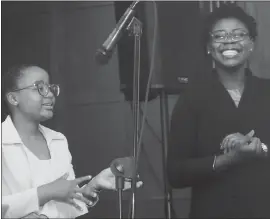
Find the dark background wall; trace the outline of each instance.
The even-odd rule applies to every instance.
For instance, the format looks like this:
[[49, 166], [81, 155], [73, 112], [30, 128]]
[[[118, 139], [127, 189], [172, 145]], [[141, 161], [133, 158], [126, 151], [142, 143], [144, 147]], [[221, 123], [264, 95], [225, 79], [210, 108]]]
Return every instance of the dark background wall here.
[[[132, 75], [132, 69], [120, 72], [122, 60], [120, 64], [117, 51], [107, 66], [99, 66], [94, 59], [95, 51], [103, 42], [116, 24], [115, 4], [113, 2], [91, 1], [87, 2], [1, 2], [2, 8], [2, 56], [1, 69], [3, 73], [11, 65], [21, 63], [31, 63], [36, 64], [48, 70], [52, 82], [60, 84], [61, 88], [61, 95], [57, 98], [56, 110], [54, 118], [45, 124], [50, 127], [65, 134], [69, 142], [69, 147], [72, 154], [75, 171], [78, 177], [88, 174], [94, 175], [103, 169], [109, 166], [111, 161], [118, 157], [132, 155], [132, 114], [129, 102], [125, 100], [125, 96], [120, 90], [120, 75], [127, 74]], [[143, 147], [140, 160], [139, 172], [144, 184], [143, 188], [138, 191], [137, 217], [164, 218], [163, 205], [164, 198], [163, 189], [162, 156], [160, 118], [160, 102], [158, 96], [149, 103], [146, 126], [143, 141]], [[162, 35], [159, 34], [156, 55], [155, 73], [153, 84], [162, 84], [168, 73], [163, 65], [170, 63], [170, 58], [161, 56], [171, 51], [177, 53], [179, 74], [183, 74], [183, 68], [187, 68], [187, 63], [181, 64], [185, 60], [183, 54], [187, 54], [188, 46], [183, 50], [169, 49], [161, 45]], [[112, 192], [106, 192], [101, 195], [100, 203], [92, 211], [92, 216], [102, 218], [118, 217], [117, 202], [117, 194]], [[188, 216], [191, 191], [189, 189], [173, 191], [173, 199], [176, 216], [184, 218]], [[145, 2], [145, 26], [149, 28], [144, 29], [145, 52], [150, 53], [152, 44], [153, 7], [151, 2]], [[173, 94], [168, 97], [170, 115], [178, 95]], [[182, 31], [165, 40], [173, 44]], [[149, 69], [149, 57], [144, 54], [144, 65]], [[127, 212], [128, 193], [124, 195], [125, 203], [124, 207]], [[188, 53], [188, 60], [192, 58], [192, 53]], [[189, 11], [182, 10], [188, 15]], [[193, 20], [185, 19], [188, 23]], [[162, 31], [160, 26], [158, 32]], [[194, 51], [194, 47], [189, 51]], [[194, 67], [194, 63], [189, 63]], [[170, 65], [171, 69], [176, 69]]]

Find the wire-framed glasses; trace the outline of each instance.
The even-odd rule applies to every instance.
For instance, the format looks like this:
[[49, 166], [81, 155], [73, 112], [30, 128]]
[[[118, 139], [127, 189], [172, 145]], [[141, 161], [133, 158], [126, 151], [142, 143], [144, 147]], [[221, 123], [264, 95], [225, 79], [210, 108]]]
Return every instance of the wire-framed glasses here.
[[213, 41], [219, 43], [227, 42], [228, 38], [229, 38], [234, 42], [242, 41], [248, 38], [249, 38], [249, 34], [246, 30], [240, 29], [234, 29], [234, 30], [230, 32], [226, 32], [225, 30], [219, 30], [211, 32], [210, 35], [211, 36]]
[[26, 87], [13, 90], [13, 92], [18, 91], [20, 91], [26, 89], [36, 89], [39, 93], [41, 96], [46, 97], [48, 96], [50, 90], [54, 95], [55, 96], [59, 96], [60, 92], [60, 88], [59, 85], [55, 84], [47, 84], [42, 81], [38, 81], [33, 84]]

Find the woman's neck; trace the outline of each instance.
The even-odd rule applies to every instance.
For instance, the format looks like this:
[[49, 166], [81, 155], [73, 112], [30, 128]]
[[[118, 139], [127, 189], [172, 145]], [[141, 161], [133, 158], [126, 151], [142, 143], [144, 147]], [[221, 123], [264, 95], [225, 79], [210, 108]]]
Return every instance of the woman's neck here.
[[232, 69], [228, 70], [223, 68], [216, 67], [217, 73], [222, 84], [223, 84], [226, 89], [237, 89], [242, 91], [244, 89], [245, 83], [245, 77], [246, 71], [245, 67], [242, 66], [242, 67], [236, 69]]
[[39, 122], [34, 122], [32, 119], [32, 121], [24, 116], [20, 114], [14, 114], [16, 115], [12, 115], [11, 118], [15, 127], [18, 132], [20, 136], [26, 137], [30, 137], [39, 135]]

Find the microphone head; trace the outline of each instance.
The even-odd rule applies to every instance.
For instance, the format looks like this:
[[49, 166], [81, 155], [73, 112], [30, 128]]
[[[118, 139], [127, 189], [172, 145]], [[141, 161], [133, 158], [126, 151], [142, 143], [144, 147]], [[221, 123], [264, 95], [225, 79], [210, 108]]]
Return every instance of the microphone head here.
[[125, 158], [120, 158], [113, 160], [110, 166], [112, 172], [115, 176], [120, 177], [129, 178], [127, 179], [132, 179], [134, 171], [135, 165], [135, 159], [132, 157], [123, 157]]
[[96, 60], [99, 64], [104, 65], [108, 63], [112, 55], [112, 52], [107, 51], [103, 48], [99, 48], [96, 52], [95, 57]]

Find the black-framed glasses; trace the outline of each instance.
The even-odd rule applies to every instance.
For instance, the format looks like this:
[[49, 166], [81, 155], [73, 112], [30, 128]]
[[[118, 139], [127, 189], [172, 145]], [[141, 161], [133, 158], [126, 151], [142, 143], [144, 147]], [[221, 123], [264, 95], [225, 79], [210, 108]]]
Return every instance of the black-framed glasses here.
[[50, 90], [54, 95], [55, 96], [59, 96], [60, 92], [60, 88], [59, 85], [55, 84], [47, 84], [42, 81], [38, 81], [33, 84], [26, 87], [13, 90], [13, 92], [20, 91], [26, 89], [34, 89], [38, 90], [39, 94], [44, 97], [47, 97]]
[[228, 38], [229, 38], [234, 42], [242, 41], [248, 38], [249, 38], [249, 34], [246, 30], [240, 29], [236, 29], [230, 32], [226, 32], [225, 30], [219, 30], [211, 32], [210, 35], [211, 36], [213, 41], [219, 43], [227, 42]]

